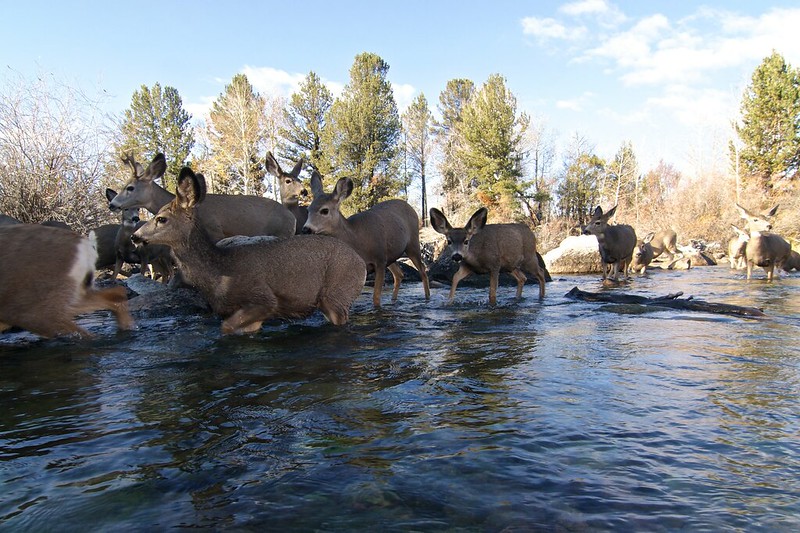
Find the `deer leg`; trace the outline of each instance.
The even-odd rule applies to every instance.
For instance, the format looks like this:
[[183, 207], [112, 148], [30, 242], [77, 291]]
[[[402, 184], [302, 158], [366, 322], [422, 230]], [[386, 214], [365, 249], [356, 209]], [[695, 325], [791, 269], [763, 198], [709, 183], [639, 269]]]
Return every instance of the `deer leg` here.
[[268, 310], [261, 306], [248, 306], [239, 309], [222, 322], [221, 330], [223, 334], [240, 333], [254, 333], [260, 330], [263, 321], [272, 316], [272, 309]]
[[497, 289], [499, 282], [499, 270], [494, 270], [490, 272], [489, 304], [493, 307], [496, 305], [496, 297]]
[[516, 298], [520, 299], [522, 295], [524, 285], [527, 280], [527, 278], [523, 272], [519, 269], [514, 269], [511, 274], [517, 281], [517, 289]]
[[393, 277], [394, 286], [393, 286], [392, 301], [396, 301], [398, 297], [399, 289], [401, 282], [404, 277], [401, 267], [395, 262], [394, 262], [387, 266]]
[[385, 273], [386, 265], [375, 265], [375, 276], [373, 292], [373, 303], [374, 307], [381, 307], [381, 295], [382, 289], [385, 279]]
[[75, 314], [87, 313], [99, 310], [109, 310], [114, 314], [117, 322], [117, 327], [121, 330], [129, 330], [133, 328], [133, 320], [128, 310], [127, 292], [124, 287], [114, 287], [100, 290], [89, 289], [84, 293], [80, 302], [74, 309]]
[[413, 256], [409, 256], [412, 262], [419, 272], [422, 280], [426, 300], [430, 298], [430, 294], [429, 281], [427, 274], [426, 269], [420, 255], [418, 254]]
[[456, 288], [459, 282], [473, 273], [465, 264], [461, 264], [459, 270], [453, 275], [449, 297], [449, 301], [452, 302], [453, 301]]
[[349, 311], [347, 307], [344, 307], [335, 303], [331, 304], [328, 302], [321, 302], [319, 307], [324, 316], [334, 325], [340, 326], [346, 324], [349, 318]]
[[747, 270], [746, 279], [749, 280], [751, 279], [752, 270], [753, 266], [752, 261], [751, 263], [748, 259], [747, 264]]

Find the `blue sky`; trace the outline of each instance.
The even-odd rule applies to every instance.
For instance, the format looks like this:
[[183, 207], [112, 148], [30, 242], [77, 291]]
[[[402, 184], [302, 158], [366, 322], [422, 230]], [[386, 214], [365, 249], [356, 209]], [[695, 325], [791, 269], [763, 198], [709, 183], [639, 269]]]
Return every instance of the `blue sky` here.
[[109, 112], [119, 113], [130, 105], [131, 94], [143, 84], [150, 86], [157, 82], [177, 88], [188, 111], [199, 118], [237, 72], [244, 72], [260, 93], [288, 96], [312, 69], [336, 92], [347, 82], [354, 57], [361, 52], [375, 52], [390, 65], [389, 76], [401, 111], [421, 91], [434, 109], [448, 79], [469, 78], [479, 86], [493, 73], [502, 74], [520, 106], [555, 137], [557, 148], [563, 151], [576, 134], [585, 138], [601, 157], [611, 158], [623, 142], [631, 140], [644, 172], [662, 159], [691, 174], [720, 165], [742, 95], [752, 73], [765, 56], [776, 50], [795, 68], [800, 67], [800, 4], [787, 1], [656, 2], [591, 0], [521, 2], [428, 1], [385, 2], [329, 1], [278, 2], [264, 1], [56, 2], [0, 0], [0, 67], [29, 76], [44, 72], [89, 91], [103, 91]]

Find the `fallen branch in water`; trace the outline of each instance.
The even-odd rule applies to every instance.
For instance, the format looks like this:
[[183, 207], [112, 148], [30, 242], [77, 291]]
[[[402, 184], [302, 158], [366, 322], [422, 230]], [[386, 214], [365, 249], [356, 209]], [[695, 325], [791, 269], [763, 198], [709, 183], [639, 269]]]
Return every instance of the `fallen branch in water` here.
[[760, 309], [752, 307], [746, 307], [722, 303], [708, 302], [701, 300], [696, 300], [691, 297], [679, 299], [683, 292], [652, 298], [643, 296], [621, 293], [612, 293], [608, 292], [598, 293], [586, 292], [575, 287], [564, 296], [574, 299], [591, 302], [644, 305], [665, 307], [682, 310], [751, 317], [762, 317], [766, 316]]

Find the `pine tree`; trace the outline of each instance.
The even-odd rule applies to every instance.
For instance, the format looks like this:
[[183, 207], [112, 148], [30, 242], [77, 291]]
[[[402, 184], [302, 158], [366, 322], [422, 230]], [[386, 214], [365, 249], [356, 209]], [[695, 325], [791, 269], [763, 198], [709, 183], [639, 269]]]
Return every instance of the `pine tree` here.
[[213, 104], [209, 116], [208, 133], [212, 154], [211, 170], [218, 183], [217, 188], [231, 192], [260, 195], [263, 191], [263, 179], [266, 173], [263, 160], [260, 154], [264, 152], [265, 134], [265, 99], [256, 93], [245, 74], [236, 74]]
[[398, 142], [401, 132], [399, 115], [391, 86], [386, 77], [389, 65], [378, 56], [371, 53], [362, 53], [356, 57], [350, 72], [350, 80], [341, 97], [334, 102], [329, 111], [323, 137], [324, 152], [335, 174], [334, 178], [348, 176], [354, 181], [354, 190], [347, 202], [349, 209], [359, 211], [369, 208], [380, 201], [396, 195], [402, 186], [402, 180], [398, 178], [397, 165]]
[[122, 140], [118, 150], [122, 154], [130, 154], [140, 161], [149, 161], [159, 152], [164, 153], [167, 161], [167, 171], [164, 177], [164, 186], [173, 191], [180, 168], [186, 164], [194, 143], [194, 136], [190, 125], [191, 115], [183, 109], [182, 99], [175, 88], [168, 86], [162, 88], [158, 82], [152, 88], [142, 85], [140, 89], [133, 94], [130, 108], [124, 112], [124, 118], [121, 126]]
[[439, 166], [439, 170], [442, 177], [442, 186], [446, 201], [448, 211], [453, 212], [460, 211], [468, 199], [469, 182], [461, 161], [456, 155], [459, 147], [462, 143], [458, 126], [461, 122], [463, 110], [475, 92], [474, 82], [467, 79], [454, 79], [448, 81], [445, 89], [439, 94], [439, 111], [443, 119], [435, 125], [436, 137], [442, 157]]
[[311, 71], [301, 84], [298, 91], [291, 95], [289, 105], [284, 111], [286, 127], [281, 130], [281, 136], [285, 143], [285, 148], [281, 155], [291, 161], [298, 161], [302, 156], [314, 168], [324, 175], [330, 172], [330, 165], [324, 161], [322, 149], [322, 133], [325, 127], [325, 116], [334, 101], [331, 92], [321, 81], [318, 75]]
[[405, 156], [407, 160], [411, 176], [418, 177], [420, 181], [421, 193], [421, 215], [423, 226], [427, 225], [426, 223], [428, 210], [427, 201], [427, 175], [428, 161], [431, 157], [432, 145], [432, 131], [433, 117], [424, 94], [420, 93], [403, 115], [403, 120], [405, 135]]
[[[771, 189], [777, 181], [785, 178], [796, 179], [800, 158], [800, 75], [776, 51], [766, 57], [752, 75], [752, 81], [743, 95], [741, 107], [741, 124], [736, 129], [742, 145], [738, 153], [739, 167], [765, 189]], [[736, 151], [731, 148], [732, 157], [737, 158]]]
[[517, 114], [516, 98], [507, 88], [503, 77], [496, 74], [491, 76], [464, 108], [458, 130], [464, 142], [456, 152], [456, 156], [463, 161], [469, 181], [476, 184], [476, 193], [479, 201], [491, 209], [499, 210], [502, 218], [519, 218], [521, 211], [518, 198], [528, 185], [522, 181], [522, 141], [530, 121], [526, 113]]
[[600, 183], [605, 171], [605, 162], [594, 154], [594, 150], [584, 138], [576, 135], [573, 139], [564, 163], [564, 169], [557, 190], [559, 215], [576, 224], [584, 224], [588, 219], [590, 214], [599, 201], [599, 191]]

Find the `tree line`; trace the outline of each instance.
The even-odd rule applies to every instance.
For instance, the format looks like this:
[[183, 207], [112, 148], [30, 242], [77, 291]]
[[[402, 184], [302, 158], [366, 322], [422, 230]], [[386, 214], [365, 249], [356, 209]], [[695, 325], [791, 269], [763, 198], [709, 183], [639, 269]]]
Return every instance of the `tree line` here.
[[[44, 76], [32, 83], [20, 77], [7, 83], [0, 97], [0, 212], [31, 222], [53, 218], [88, 227], [108, 216], [100, 199], [106, 185], [120, 183], [127, 172], [118, 157], [129, 152], [142, 162], [164, 152], [169, 165], [164, 186], [172, 191], [179, 168], [187, 164], [204, 173], [211, 193], [277, 195], [277, 186], [263, 164], [267, 150], [292, 163], [302, 158], [325, 177], [327, 187], [343, 176], [352, 178], [355, 188], [345, 207], [354, 213], [392, 197], [410, 198], [425, 222], [433, 180], [445, 211], [464, 217], [481, 205], [489, 208], [493, 221], [523, 221], [551, 229], [558, 237], [585, 222], [596, 205], [618, 205], [622, 221], [653, 227], [668, 219], [683, 218], [684, 231], [711, 238], [714, 225], [732, 199], [755, 195], [765, 203], [796, 187], [800, 145], [800, 75], [775, 51], [756, 68], [742, 97], [740, 117], [733, 122], [733, 140], [729, 143], [730, 173], [688, 179], [666, 161], [643, 172], [631, 141], [625, 141], [608, 161], [598, 154], [590, 141], [576, 134], [562, 150], [560, 167], [557, 163], [555, 134], [545, 123], [518, 109], [516, 98], [501, 74], [492, 74], [480, 86], [468, 79], [451, 79], [438, 96], [436, 115], [425, 95], [420, 93], [401, 115], [388, 80], [389, 65], [375, 53], [357, 54], [342, 94], [336, 98], [312, 70], [288, 99], [257, 92], [244, 74], [238, 74], [224, 87], [199, 125], [184, 108], [178, 89], [156, 83], [133, 92], [130, 107], [109, 125], [94, 113], [98, 103], [83, 93]], [[697, 189], [707, 191], [699, 200]]]

